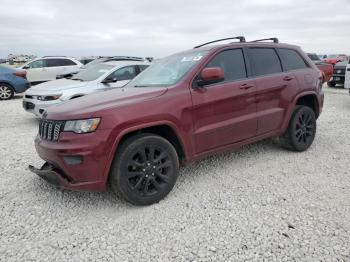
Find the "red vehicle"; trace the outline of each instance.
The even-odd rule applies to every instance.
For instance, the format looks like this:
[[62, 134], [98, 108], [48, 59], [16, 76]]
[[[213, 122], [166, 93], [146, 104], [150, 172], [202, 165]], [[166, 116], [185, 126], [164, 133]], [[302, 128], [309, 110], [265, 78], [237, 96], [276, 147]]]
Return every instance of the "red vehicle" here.
[[41, 170], [30, 166], [30, 170], [51, 183], [69, 189], [99, 191], [105, 190], [108, 182], [113, 190], [130, 202], [137, 205], [146, 205], [154, 203], [165, 197], [172, 189], [177, 179], [180, 163], [186, 164], [212, 154], [235, 148], [267, 138], [278, 137], [285, 148], [295, 151], [303, 151], [310, 147], [316, 134], [316, 121], [323, 108], [322, 74], [307, 56], [299, 47], [278, 43], [278, 39], [272, 38], [274, 43], [258, 41], [246, 43], [244, 37], [235, 37], [239, 42], [216, 46], [204, 44], [187, 51], [170, 56], [156, 62], [138, 76], [124, 88], [91, 95], [73, 100], [48, 108], [39, 123], [39, 133], [35, 140], [36, 149], [40, 157], [46, 161]]
[[332, 78], [333, 74], [333, 68], [334, 68], [332, 64], [328, 64], [328, 63], [322, 61], [317, 54], [313, 53], [307, 53], [308, 57], [312, 60], [319, 69], [321, 71], [322, 71], [324, 77], [324, 81], [327, 82]]
[[328, 55], [325, 59], [324, 57], [323, 61], [329, 64], [332, 64], [334, 66], [336, 63], [344, 61], [348, 59], [348, 57], [344, 54], [334, 55], [335, 54], [331, 55]]

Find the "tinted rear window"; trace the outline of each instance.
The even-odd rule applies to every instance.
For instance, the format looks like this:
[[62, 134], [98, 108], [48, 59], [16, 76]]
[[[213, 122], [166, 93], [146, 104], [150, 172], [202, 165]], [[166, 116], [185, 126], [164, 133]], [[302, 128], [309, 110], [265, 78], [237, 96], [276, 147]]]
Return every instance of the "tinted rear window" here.
[[49, 67], [53, 67], [68, 66], [75, 65], [77, 64], [72, 61], [68, 59], [47, 59], [47, 66]]
[[282, 64], [284, 71], [306, 68], [308, 67], [307, 65], [299, 53], [294, 50], [288, 49], [278, 49], [278, 52], [281, 59]]
[[270, 74], [282, 72], [282, 69], [280, 61], [274, 49], [268, 48], [250, 48], [249, 51], [249, 57], [251, 64], [253, 75], [257, 76]]
[[224, 73], [225, 81], [230, 81], [239, 79], [246, 78], [247, 74], [246, 73], [245, 63], [243, 53], [241, 49], [234, 49], [232, 50], [227, 50], [220, 53], [216, 55], [206, 67], [219, 67], [223, 69]]

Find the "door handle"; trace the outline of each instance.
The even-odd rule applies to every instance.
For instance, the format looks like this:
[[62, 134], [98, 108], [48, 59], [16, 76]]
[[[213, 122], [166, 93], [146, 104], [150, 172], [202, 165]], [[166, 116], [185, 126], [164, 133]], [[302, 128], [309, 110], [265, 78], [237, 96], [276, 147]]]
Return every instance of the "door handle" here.
[[245, 90], [249, 89], [255, 86], [248, 84], [243, 84], [238, 88]]
[[293, 79], [294, 78], [290, 76], [287, 76], [283, 77], [284, 82], [285, 81], [289, 81]]

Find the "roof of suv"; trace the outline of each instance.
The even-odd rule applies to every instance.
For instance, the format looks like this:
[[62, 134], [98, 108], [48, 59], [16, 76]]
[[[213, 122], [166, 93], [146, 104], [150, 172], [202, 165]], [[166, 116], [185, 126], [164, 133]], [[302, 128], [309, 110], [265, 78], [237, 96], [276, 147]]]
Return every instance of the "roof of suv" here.
[[128, 61], [110, 61], [102, 63], [100, 64], [103, 64], [115, 66], [120, 66], [137, 65], [150, 65], [150, 63], [149, 62], [139, 61], [132, 61], [126, 60]]
[[[283, 43], [279, 43], [279, 39], [275, 38], [260, 39], [256, 40], [247, 42], [243, 36], [239, 36], [237, 37], [233, 37], [216, 40], [196, 46], [196, 47], [193, 48], [196, 49], [203, 51], [207, 51], [215, 49], [219, 49], [232, 46], [233, 47], [249, 46], [268, 47], [276, 47], [291, 48], [295, 49], [300, 47], [293, 45]], [[233, 39], [237, 39], [240, 41], [238, 42], [233, 42], [225, 44], [218, 44], [212, 45], [210, 44], [215, 43], [223, 41], [231, 40]], [[265, 42], [267, 41], [273, 41], [271, 42]]]

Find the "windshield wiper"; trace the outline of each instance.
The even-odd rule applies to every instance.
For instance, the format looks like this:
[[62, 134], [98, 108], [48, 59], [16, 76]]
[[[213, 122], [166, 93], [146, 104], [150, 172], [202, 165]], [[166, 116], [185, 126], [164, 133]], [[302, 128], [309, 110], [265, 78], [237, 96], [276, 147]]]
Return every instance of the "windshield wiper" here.
[[77, 78], [71, 78], [71, 80], [84, 81], [83, 79]]

